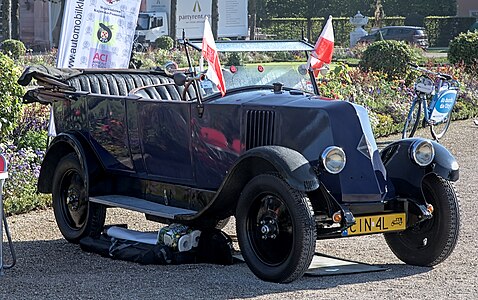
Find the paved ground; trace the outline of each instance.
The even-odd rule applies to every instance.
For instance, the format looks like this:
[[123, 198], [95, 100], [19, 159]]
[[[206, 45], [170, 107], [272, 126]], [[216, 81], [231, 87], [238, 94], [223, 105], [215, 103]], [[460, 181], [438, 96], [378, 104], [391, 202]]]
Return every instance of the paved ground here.
[[[39, 211], [9, 218], [19, 262], [13, 269], [5, 271], [5, 276], [0, 278], [0, 299], [242, 299], [246, 298], [263, 299], [462, 299], [476, 299], [478, 292], [476, 281], [478, 274], [478, 238], [476, 222], [478, 183], [478, 175], [476, 146], [478, 142], [478, 128], [471, 119], [452, 123], [449, 131], [442, 142], [457, 157], [461, 167], [461, 176], [456, 185], [461, 197], [462, 230], [458, 246], [448, 260], [434, 268], [415, 267], [406, 265], [395, 258], [380, 235], [334, 240], [318, 241], [317, 251], [345, 258], [379, 265], [390, 269], [384, 272], [324, 277], [305, 277], [290, 284], [277, 284], [264, 282], [256, 278], [244, 264], [221, 266], [207, 264], [172, 266], [144, 266], [126, 262], [112, 260], [81, 251], [79, 247], [63, 240], [56, 226], [52, 210]], [[128, 223], [131, 228], [152, 230], [159, 228], [158, 224], [145, 221], [142, 215], [115, 210], [108, 210], [108, 223]], [[234, 227], [231, 223], [225, 230], [234, 235]], [[429, 132], [423, 130], [418, 133], [429, 138]]]

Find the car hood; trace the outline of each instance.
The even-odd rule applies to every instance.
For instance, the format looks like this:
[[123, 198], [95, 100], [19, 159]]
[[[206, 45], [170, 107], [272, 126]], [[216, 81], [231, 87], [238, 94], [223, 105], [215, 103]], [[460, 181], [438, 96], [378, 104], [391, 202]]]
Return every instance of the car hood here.
[[[245, 132], [251, 131], [248, 121], [248, 113], [258, 111], [271, 111], [274, 115], [274, 123], [273, 144], [288, 147], [299, 152], [314, 166], [319, 170], [319, 179], [326, 184], [327, 189], [335, 196], [346, 202], [361, 201], [378, 201], [383, 198], [387, 190], [386, 173], [377, 148], [370, 124], [366, 109], [361, 106], [346, 101], [330, 100], [297, 91], [283, 91], [275, 93], [269, 90], [245, 92], [231, 95], [215, 100], [216, 104], [235, 105], [240, 104], [240, 110], [246, 125]], [[337, 146], [342, 148], [346, 154], [347, 160], [346, 166], [340, 174], [334, 175], [321, 171], [319, 156], [327, 146]]]

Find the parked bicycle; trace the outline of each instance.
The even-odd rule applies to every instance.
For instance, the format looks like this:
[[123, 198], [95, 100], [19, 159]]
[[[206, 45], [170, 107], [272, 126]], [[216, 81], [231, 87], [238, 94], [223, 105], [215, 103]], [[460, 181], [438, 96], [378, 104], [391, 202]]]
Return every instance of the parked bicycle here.
[[[448, 129], [450, 124], [452, 111], [456, 101], [459, 85], [458, 81], [454, 80], [451, 75], [431, 71], [413, 64], [409, 66], [425, 74], [418, 77], [415, 86], [415, 96], [412, 102], [402, 133], [402, 138], [413, 137], [421, 121], [423, 127], [430, 126], [431, 135], [436, 140], [442, 138]], [[423, 120], [422, 117], [422, 109], [423, 111]]]

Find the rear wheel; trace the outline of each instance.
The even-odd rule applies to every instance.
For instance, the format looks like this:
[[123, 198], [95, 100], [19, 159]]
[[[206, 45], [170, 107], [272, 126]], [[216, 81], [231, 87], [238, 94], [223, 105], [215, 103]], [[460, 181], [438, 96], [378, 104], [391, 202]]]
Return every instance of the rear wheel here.
[[442, 123], [435, 125], [431, 125], [430, 128], [432, 137], [436, 140], [437, 140], [443, 137], [448, 129], [451, 121], [451, 111], [446, 118], [446, 120]]
[[458, 240], [460, 223], [459, 212], [459, 201], [453, 185], [448, 181], [438, 176], [433, 175], [425, 178], [423, 182], [423, 192], [426, 202], [434, 206], [433, 217], [430, 219], [422, 222], [402, 232], [384, 234], [387, 243], [392, 251], [399, 259], [408, 264], [422, 266], [433, 266], [442, 262], [451, 254]]
[[55, 218], [62, 235], [70, 242], [77, 243], [83, 236], [99, 234], [103, 228], [106, 214], [106, 209], [103, 205], [92, 203], [88, 201], [88, 193], [86, 189], [84, 174], [77, 156], [73, 153], [71, 153], [61, 159], [55, 171], [53, 179], [53, 184], [52, 199]]
[[316, 228], [311, 207], [309, 200], [305, 194], [292, 188], [283, 180], [277, 176], [268, 174], [254, 177], [246, 186], [241, 194], [236, 211], [236, 226], [238, 241], [244, 259], [253, 273], [263, 280], [283, 283], [292, 281], [302, 276], [309, 266], [315, 252]]
[[404, 127], [402, 133], [402, 138], [406, 138], [413, 137], [417, 129], [419, 122], [419, 121], [421, 114], [421, 101], [417, 98], [415, 98], [410, 109], [406, 119]]

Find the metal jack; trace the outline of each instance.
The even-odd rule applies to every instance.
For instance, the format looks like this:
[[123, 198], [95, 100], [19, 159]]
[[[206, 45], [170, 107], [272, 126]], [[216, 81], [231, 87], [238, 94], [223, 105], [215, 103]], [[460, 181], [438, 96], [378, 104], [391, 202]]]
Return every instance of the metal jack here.
[[[4, 157], [0, 153], [0, 212], [1, 216], [0, 221], [0, 276], [4, 275], [4, 269], [10, 269], [15, 265], [16, 261], [16, 255], [13, 247], [13, 243], [11, 237], [3, 205], [3, 186], [6, 178], [8, 178], [7, 163]], [[11, 264], [4, 264], [3, 257], [3, 228], [5, 228], [5, 233], [7, 237], [11, 256], [12, 260]]]

